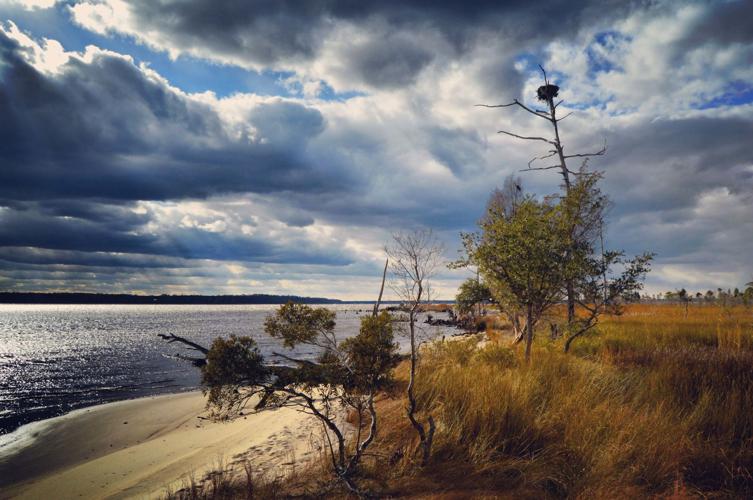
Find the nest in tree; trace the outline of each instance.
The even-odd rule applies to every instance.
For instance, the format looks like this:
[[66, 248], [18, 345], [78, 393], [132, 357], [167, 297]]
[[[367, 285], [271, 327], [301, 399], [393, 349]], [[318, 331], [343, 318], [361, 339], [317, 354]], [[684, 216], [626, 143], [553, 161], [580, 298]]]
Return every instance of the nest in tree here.
[[537, 96], [540, 101], [548, 102], [558, 96], [559, 87], [551, 84], [540, 86], [537, 90]]

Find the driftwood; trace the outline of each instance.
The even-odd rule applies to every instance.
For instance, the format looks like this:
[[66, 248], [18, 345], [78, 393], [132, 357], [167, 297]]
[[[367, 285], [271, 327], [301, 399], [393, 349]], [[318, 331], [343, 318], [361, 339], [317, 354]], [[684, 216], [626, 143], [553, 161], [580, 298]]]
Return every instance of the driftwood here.
[[168, 357], [190, 362], [197, 367], [201, 367], [207, 364], [206, 357], [209, 349], [186, 338], [170, 333], [171, 334], [158, 334], [159, 337], [167, 341], [167, 343], [171, 343], [178, 342], [187, 345], [189, 349], [201, 352], [205, 357], [194, 357], [177, 354]]

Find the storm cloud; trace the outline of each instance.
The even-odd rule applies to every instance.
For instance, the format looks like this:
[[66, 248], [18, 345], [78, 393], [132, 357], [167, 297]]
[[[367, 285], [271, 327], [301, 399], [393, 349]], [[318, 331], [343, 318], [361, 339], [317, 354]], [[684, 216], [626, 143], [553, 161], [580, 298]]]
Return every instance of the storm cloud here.
[[[0, 288], [14, 290], [63, 290], [234, 293], [288, 293], [365, 298], [382, 262], [382, 248], [395, 230], [432, 226], [448, 246], [447, 260], [455, 258], [459, 232], [473, 230], [490, 190], [510, 174], [522, 175], [525, 188], [543, 196], [559, 189], [555, 172], [519, 174], [530, 158], [542, 153], [537, 145], [496, 134], [500, 130], [546, 135], [545, 124], [521, 110], [475, 108], [519, 98], [534, 107], [541, 63], [561, 89], [563, 113], [574, 112], [561, 126], [568, 152], [598, 150], [606, 140], [608, 154], [589, 165], [604, 172], [604, 188], [614, 202], [607, 243], [630, 252], [656, 251], [659, 256], [648, 289], [737, 287], [753, 276], [753, 161], [748, 144], [753, 136], [753, 12], [750, 2], [591, 2], [373, 2], [369, 1], [253, 2], [81, 0], [29, 11], [13, 22], [17, 7], [0, 8], [5, 21], [0, 37]], [[227, 67], [277, 80], [280, 96], [250, 90], [187, 92], [179, 83], [198, 68], [218, 72]], [[57, 19], [58, 30], [74, 38], [85, 30], [97, 43], [73, 49], [21, 23], [41, 14]], [[446, 271], [436, 284], [440, 294], [450, 298], [463, 273]], [[167, 54], [174, 81], [155, 69]], [[246, 82], [234, 80], [228, 88], [245, 88]]]

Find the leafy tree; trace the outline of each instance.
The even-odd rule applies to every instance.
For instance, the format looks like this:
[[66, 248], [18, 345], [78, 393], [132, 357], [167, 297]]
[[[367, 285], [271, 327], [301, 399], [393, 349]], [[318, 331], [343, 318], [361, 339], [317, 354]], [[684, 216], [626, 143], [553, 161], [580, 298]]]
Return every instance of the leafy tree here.
[[[568, 326], [564, 349], [568, 353], [573, 341], [596, 326], [602, 313], [621, 314], [625, 302], [632, 301], [642, 286], [642, 281], [649, 269], [654, 254], [645, 253], [628, 260], [624, 258], [624, 251], [606, 251], [600, 255], [586, 255], [575, 260], [579, 268], [575, 274], [576, 304], [582, 313]], [[612, 274], [613, 267], [622, 267], [622, 273]]]
[[[216, 417], [234, 417], [254, 400], [256, 411], [271, 407], [293, 407], [317, 417], [324, 427], [331, 464], [336, 477], [354, 493], [361, 494], [354, 477], [364, 453], [376, 435], [378, 421], [374, 400], [377, 393], [392, 384], [391, 374], [399, 359], [393, 333], [391, 316], [386, 312], [362, 318], [359, 334], [340, 343], [335, 337], [335, 312], [324, 308], [313, 308], [304, 304], [287, 303], [265, 320], [265, 333], [281, 340], [284, 346], [290, 349], [304, 345], [320, 352], [314, 360], [301, 359], [277, 351], [273, 355], [288, 365], [269, 364], [251, 337], [216, 338], [208, 350], [176, 336], [164, 336], [168, 340], [186, 343], [206, 355], [202, 368], [202, 383], [208, 396], [208, 406]], [[338, 417], [341, 409], [352, 409], [357, 417], [355, 446], [349, 448]]]
[[477, 305], [488, 302], [492, 299], [491, 292], [487, 286], [479, 280], [474, 278], [469, 278], [460, 285], [459, 291], [456, 297], [456, 305], [460, 314], [469, 314], [475, 317]]
[[[508, 219], [514, 215], [518, 205], [525, 197], [520, 178], [510, 175], [505, 178], [502, 189], [495, 188], [489, 197], [484, 214], [478, 223], [480, 227], [499, 218]], [[484, 286], [488, 289], [491, 300], [498, 306], [500, 310], [508, 319], [513, 327], [516, 343], [524, 339], [524, 325], [522, 319], [524, 315], [518, 305], [517, 301], [512, 298], [506, 288], [498, 286], [498, 282], [485, 282]], [[480, 234], [476, 233], [461, 233], [461, 238], [464, 255], [447, 265], [450, 269], [456, 269], [470, 267], [476, 267], [476, 282], [479, 282], [479, 265], [474, 260], [476, 256], [476, 250], [479, 244]], [[458, 301], [463, 301], [459, 296]]]
[[642, 287], [642, 279], [649, 270], [653, 254], [646, 253], [629, 260], [625, 259], [624, 252], [597, 250], [593, 233], [600, 230], [608, 201], [596, 186], [600, 175], [580, 175], [571, 186], [568, 196], [558, 199], [551, 197], [540, 202], [531, 196], [524, 197], [512, 214], [491, 207], [481, 223], [481, 235], [465, 236], [464, 243], [470, 255], [468, 260], [478, 266], [495, 299], [504, 309], [523, 312], [526, 319], [526, 359], [530, 359], [530, 349], [536, 323], [549, 308], [570, 296], [581, 313], [568, 322], [564, 347], [567, 352], [574, 340], [596, 326], [603, 312], [619, 313], [621, 304], [635, 297]]
[[565, 261], [569, 241], [561, 235], [561, 212], [558, 206], [546, 201], [540, 202], [531, 196], [526, 196], [518, 203], [516, 211], [508, 217], [499, 212], [491, 211], [481, 224], [482, 231], [477, 246], [472, 249], [472, 259], [479, 267], [480, 272], [500, 302], [516, 309], [524, 311], [526, 319], [526, 360], [530, 360], [534, 328], [543, 313], [561, 300], [563, 285], [567, 276]]
[[746, 288], [742, 293], [743, 300], [746, 305], [752, 302], [753, 302], [753, 281], [745, 284]]
[[[567, 195], [560, 199], [560, 236], [567, 240], [567, 253], [564, 261], [566, 290], [569, 307], [572, 299], [579, 314], [572, 317], [568, 314], [564, 350], [568, 353], [573, 341], [596, 326], [603, 313], [621, 314], [623, 302], [632, 301], [643, 287], [642, 281], [649, 270], [654, 254], [648, 252], [626, 260], [624, 252], [604, 249], [602, 233], [604, 221], [610, 202], [597, 186], [602, 174], [581, 172], [572, 184]], [[614, 269], [622, 269], [619, 273]]]

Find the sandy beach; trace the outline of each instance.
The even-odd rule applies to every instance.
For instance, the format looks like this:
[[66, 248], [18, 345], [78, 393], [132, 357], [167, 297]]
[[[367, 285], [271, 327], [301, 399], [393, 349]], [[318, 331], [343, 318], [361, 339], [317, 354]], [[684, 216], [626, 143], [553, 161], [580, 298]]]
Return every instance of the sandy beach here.
[[259, 474], [277, 474], [313, 456], [319, 428], [311, 417], [289, 408], [278, 409], [241, 417], [231, 422], [214, 422], [204, 419], [204, 398], [199, 391], [112, 403], [79, 410], [57, 418], [25, 426], [11, 436], [15, 441], [0, 447], [0, 498], [57, 499], [78, 498], [159, 498], [169, 488], [180, 489], [190, 473], [198, 480], [220, 463], [248, 460]]

